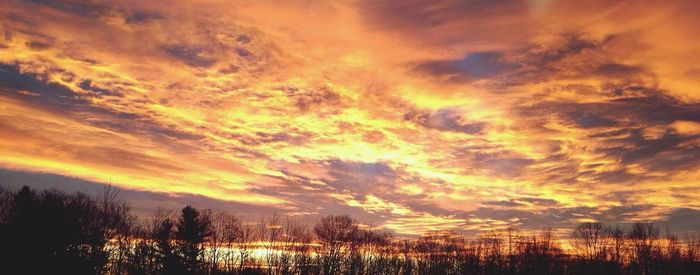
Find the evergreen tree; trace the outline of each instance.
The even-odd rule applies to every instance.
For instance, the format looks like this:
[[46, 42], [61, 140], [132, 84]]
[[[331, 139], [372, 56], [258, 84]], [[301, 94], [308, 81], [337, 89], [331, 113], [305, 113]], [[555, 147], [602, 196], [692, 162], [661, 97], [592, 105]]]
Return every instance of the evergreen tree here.
[[206, 239], [211, 233], [211, 223], [210, 219], [207, 215], [203, 215], [196, 209], [188, 205], [182, 209], [180, 218], [178, 219], [176, 237], [179, 247], [179, 251], [182, 257], [182, 262], [187, 271], [191, 272], [199, 270], [201, 267], [203, 249], [203, 245]]

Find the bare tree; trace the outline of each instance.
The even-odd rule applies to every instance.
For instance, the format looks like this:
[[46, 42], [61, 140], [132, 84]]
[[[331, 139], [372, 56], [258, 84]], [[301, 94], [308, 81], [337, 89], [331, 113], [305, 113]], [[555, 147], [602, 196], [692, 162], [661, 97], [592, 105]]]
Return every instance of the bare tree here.
[[240, 226], [240, 234], [236, 240], [236, 248], [239, 254], [239, 267], [238, 269], [239, 273], [244, 272], [246, 266], [255, 261], [255, 259], [251, 259], [252, 250], [254, 246], [253, 241], [255, 241], [256, 236], [255, 228], [251, 225], [247, 225], [239, 222]]
[[391, 234], [384, 232], [379, 232], [371, 227], [365, 231], [364, 238], [364, 246], [362, 254], [364, 258], [365, 270], [367, 274], [389, 274], [398, 272], [398, 267], [392, 267], [390, 261], [396, 260], [396, 258], [392, 258], [399, 252], [393, 245], [393, 237]]
[[671, 234], [667, 234], [666, 241], [667, 242], [665, 246], [667, 260], [672, 263], [678, 263], [681, 261], [682, 257], [682, 247], [680, 239], [676, 236]]
[[311, 253], [312, 245], [314, 244], [314, 240], [310, 230], [306, 225], [295, 222], [290, 222], [288, 225], [287, 235], [291, 236], [287, 239], [295, 244], [293, 244], [294, 257], [293, 261], [295, 267], [293, 271], [294, 274], [313, 274], [315, 267]]
[[216, 234], [216, 238], [219, 242], [217, 256], [221, 258], [222, 263], [216, 265], [224, 270], [225, 273], [233, 273], [238, 266], [237, 264], [240, 254], [235, 251], [235, 244], [242, 236], [241, 223], [237, 216], [224, 212], [216, 213], [214, 225]]
[[306, 244], [302, 243], [309, 240], [308, 236], [308, 231], [306, 227], [291, 218], [286, 217], [282, 225], [282, 230], [279, 245], [279, 255], [276, 269], [279, 274], [294, 274], [299, 273], [298, 263], [297, 260], [301, 260], [305, 261], [306, 259], [300, 257], [300, 254], [306, 253], [307, 249]]
[[628, 238], [632, 247], [633, 259], [642, 264], [646, 263], [649, 260], [653, 253], [659, 236], [659, 229], [651, 223], [635, 223], [628, 234]]
[[503, 264], [505, 257], [504, 247], [505, 248], [504, 243], [506, 239], [506, 232], [498, 230], [493, 230], [488, 232], [483, 236], [479, 238], [479, 241], [483, 251], [482, 263], [483, 267], [487, 273], [492, 274], [502, 273], [501, 269], [505, 266]]
[[[221, 212], [215, 215], [186, 206], [178, 218], [163, 210], [157, 211], [150, 223], [145, 225], [131, 224], [127, 206], [118, 200], [115, 190], [107, 188], [99, 197], [93, 198], [79, 193], [70, 195], [54, 190], [36, 192], [27, 187], [8, 195], [0, 190], [0, 200], [7, 208], [0, 220], [0, 254], [5, 269], [31, 274], [59, 273], [64, 274], [258, 274], [262, 273], [293, 274], [539, 274], [700, 274], [700, 241], [692, 236], [682, 242], [668, 230], [661, 239], [658, 227], [649, 223], [636, 223], [625, 230], [621, 227], [606, 227], [598, 223], [586, 223], [574, 228], [571, 253], [565, 253], [551, 229], [533, 232], [526, 237], [513, 229], [488, 231], [473, 238], [451, 231], [429, 232], [418, 238], [397, 239], [372, 227], [364, 228], [348, 215], [323, 217], [313, 228], [314, 237], [308, 227], [289, 217], [282, 218], [277, 215], [253, 225], [244, 225], [236, 216]], [[252, 253], [253, 249], [261, 244], [267, 255], [257, 258]], [[35, 265], [37, 261], [48, 265]]]
[[584, 256], [587, 260], [594, 260], [603, 258], [605, 255], [605, 250], [607, 246], [606, 242], [605, 233], [603, 229], [603, 225], [600, 223], [582, 223], [577, 226], [572, 234], [571, 245], [576, 251], [580, 255]]
[[415, 267], [415, 263], [414, 256], [415, 246], [413, 241], [407, 240], [403, 240], [398, 243], [398, 252], [401, 257], [397, 267], [400, 271], [396, 274], [407, 275], [413, 274]]
[[520, 264], [519, 272], [526, 274], [558, 274], [563, 272], [558, 270], [562, 270], [563, 258], [563, 252], [558, 243], [555, 237], [554, 231], [550, 228], [546, 228], [538, 234], [531, 236], [529, 240], [525, 240], [519, 245], [518, 250], [519, 266]]
[[604, 234], [605, 234], [607, 240], [608, 246], [608, 252], [610, 259], [615, 262], [621, 262], [625, 260], [626, 250], [626, 239], [624, 230], [619, 226], [613, 227], [606, 227]]
[[690, 262], [694, 262], [700, 260], [700, 239], [698, 236], [692, 235], [688, 235], [685, 239], [685, 246], [686, 244], [685, 253], [686, 251], [685, 257], [686, 257], [685, 261]]
[[507, 261], [506, 265], [507, 265], [509, 274], [514, 274], [517, 267], [516, 264], [516, 256], [515, 254], [518, 244], [522, 241], [523, 237], [518, 230], [512, 227], [508, 227], [505, 231], [506, 231], [506, 238], [507, 246], [506, 250], [507, 256]]
[[322, 218], [314, 227], [314, 231], [321, 245], [320, 249], [322, 270], [324, 274], [335, 274], [338, 272], [343, 254], [343, 248], [352, 240], [356, 238], [359, 232], [358, 226], [356, 221], [347, 215], [334, 216], [330, 215]]
[[103, 247], [104, 251], [110, 259], [110, 268], [112, 272], [117, 273], [121, 272], [126, 268], [128, 253], [130, 253], [130, 245], [132, 241], [132, 231], [135, 225], [136, 217], [129, 214], [130, 210], [129, 206], [124, 202], [119, 199], [119, 189], [110, 184], [102, 186], [104, 187], [98, 195], [98, 202], [100, 206], [100, 226], [105, 229], [104, 237], [110, 244]]
[[262, 243], [265, 250], [265, 253], [263, 257], [265, 261], [267, 273], [272, 275], [274, 267], [278, 266], [279, 256], [278, 254], [283, 230], [281, 223], [281, 216], [275, 211], [272, 216], [268, 219], [261, 217], [257, 227], [258, 238]]
[[226, 244], [224, 240], [223, 233], [225, 229], [224, 222], [225, 213], [218, 211], [214, 212], [209, 210], [208, 216], [210, 216], [210, 233], [204, 249], [204, 265], [205, 269], [211, 271], [219, 269], [223, 264], [226, 252]]

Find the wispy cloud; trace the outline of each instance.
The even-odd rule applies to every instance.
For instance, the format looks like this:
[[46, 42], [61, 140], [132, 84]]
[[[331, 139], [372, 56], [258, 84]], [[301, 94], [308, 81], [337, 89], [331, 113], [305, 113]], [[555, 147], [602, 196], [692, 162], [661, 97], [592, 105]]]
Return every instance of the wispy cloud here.
[[700, 181], [700, 88], [696, 4], [686, 0], [660, 6], [652, 1], [594, 1], [584, 4], [560, 1], [413, 1], [265, 2], [174, 1], [168, 4], [146, 1], [9, 1], [0, 8], [3, 20], [0, 41], [0, 167], [61, 175], [97, 182], [111, 182], [129, 190], [195, 198], [214, 207], [225, 201], [241, 210], [275, 209], [307, 217], [343, 211], [375, 225], [405, 233], [444, 228], [481, 231], [480, 223], [491, 226], [564, 227], [590, 219], [612, 222], [663, 220], [683, 231], [700, 229], [694, 222], [682, 223], [683, 216], [697, 217]]

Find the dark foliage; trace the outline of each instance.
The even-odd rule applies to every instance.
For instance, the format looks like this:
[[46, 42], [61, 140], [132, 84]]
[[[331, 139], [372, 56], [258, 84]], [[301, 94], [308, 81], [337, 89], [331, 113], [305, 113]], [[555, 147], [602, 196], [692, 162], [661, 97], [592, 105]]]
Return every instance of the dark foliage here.
[[[80, 193], [67, 194], [54, 190], [39, 192], [25, 187], [13, 193], [0, 188], [0, 261], [3, 274], [398, 274], [514, 274], [700, 274], [700, 240], [695, 238], [680, 239], [671, 235], [662, 236], [658, 227], [650, 223], [638, 223], [627, 226], [608, 227], [599, 223], [583, 223], [575, 228], [570, 240], [571, 250], [562, 249], [552, 230], [547, 229], [531, 234], [525, 234], [513, 229], [493, 230], [472, 239], [453, 232], [433, 232], [414, 239], [398, 239], [387, 233], [365, 228], [348, 215], [325, 216], [312, 228], [276, 214], [269, 218], [263, 218], [255, 225], [244, 223], [236, 216], [186, 206], [176, 215], [159, 209], [148, 223], [138, 224], [129, 214], [128, 207], [117, 200], [113, 189], [107, 188], [98, 199]], [[255, 251], [264, 251], [263, 255], [256, 255]]]
[[38, 193], [25, 186], [13, 195], [3, 196], [3, 205], [7, 206], [0, 225], [0, 257], [5, 264], [3, 268], [10, 270], [19, 270], [24, 274], [95, 274], [106, 273], [110, 263], [110, 257], [112, 253], [118, 254], [118, 251], [113, 251], [109, 243], [128, 226], [130, 218], [125, 214], [124, 207], [117, 202], [111, 201], [100, 202], [81, 193], [69, 195], [54, 190]]

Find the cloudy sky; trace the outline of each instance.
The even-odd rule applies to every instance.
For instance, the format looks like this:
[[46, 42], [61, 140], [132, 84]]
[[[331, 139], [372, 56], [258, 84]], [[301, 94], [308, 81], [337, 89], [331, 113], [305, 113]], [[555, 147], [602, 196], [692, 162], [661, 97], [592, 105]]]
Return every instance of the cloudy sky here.
[[700, 31], [699, 1], [559, 1], [555, 0], [337, 1], [93, 1], [0, 1], [0, 183], [14, 188], [22, 184], [82, 191], [105, 182], [124, 188], [122, 195], [144, 214], [158, 207], [180, 207], [185, 204], [255, 214], [281, 213], [312, 219], [320, 215], [347, 213], [366, 223], [409, 235], [435, 229], [481, 230], [501, 226], [570, 228], [574, 224], [587, 221], [617, 222], [660, 221], [676, 232], [700, 230]]

